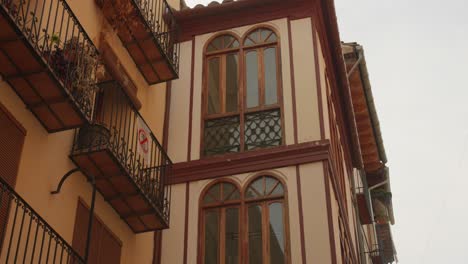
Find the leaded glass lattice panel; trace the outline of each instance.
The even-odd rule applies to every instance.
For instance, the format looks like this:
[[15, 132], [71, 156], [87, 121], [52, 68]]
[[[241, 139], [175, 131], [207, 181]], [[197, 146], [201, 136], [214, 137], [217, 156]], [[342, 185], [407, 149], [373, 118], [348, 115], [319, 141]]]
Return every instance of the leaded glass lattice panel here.
[[282, 141], [282, 137], [281, 114], [279, 108], [274, 110], [264, 111], [246, 114], [245, 117], [245, 150], [251, 150], [261, 148], [265, 148], [277, 146], [281, 145]]
[[204, 156], [211, 156], [219, 154], [239, 152], [240, 150], [240, 123], [239, 116], [229, 117], [221, 118], [210, 120], [205, 121], [204, 136]]

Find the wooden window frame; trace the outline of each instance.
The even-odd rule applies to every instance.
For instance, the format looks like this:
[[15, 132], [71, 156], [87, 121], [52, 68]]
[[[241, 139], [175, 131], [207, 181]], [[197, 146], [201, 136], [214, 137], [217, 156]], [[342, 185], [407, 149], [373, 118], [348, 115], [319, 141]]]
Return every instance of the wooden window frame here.
[[[240, 148], [239, 152], [254, 151], [259, 149], [250, 150], [246, 150], [245, 145], [245, 117], [250, 114], [275, 110], [279, 110], [281, 122], [281, 139], [280, 146], [285, 144], [285, 123], [284, 118], [283, 95], [280, 35], [276, 29], [267, 25], [258, 25], [246, 32], [242, 38], [233, 32], [226, 31], [216, 34], [207, 41], [203, 50], [202, 83], [202, 115], [200, 129], [200, 158], [208, 158], [214, 156], [219, 156], [230, 155], [234, 153], [226, 153], [208, 156], [204, 155], [205, 148], [204, 139], [206, 121], [232, 117], [238, 117], [240, 130]], [[226, 56], [235, 53], [238, 55], [238, 81], [237, 112], [225, 112], [226, 104], [226, 72], [222, 71], [226, 66]], [[247, 97], [246, 68], [245, 55], [251, 50], [257, 50], [259, 91], [259, 106], [247, 109]], [[264, 51], [269, 48], [276, 48], [276, 72], [277, 104], [265, 105]], [[220, 106], [221, 112], [216, 114], [209, 114], [208, 109], [209, 87], [208, 88], [209, 72], [208, 60], [215, 57], [220, 57], [220, 81], [221, 85], [220, 90]], [[239, 46], [235, 48], [230, 48], [213, 51], [206, 50], [214, 39], [228, 34], [239, 42]], [[276, 40], [247, 46], [244, 44], [250, 34], [260, 29], [270, 30], [271, 32], [267, 39], [274, 33], [276, 36]]]
[[[198, 253], [197, 264], [205, 264], [205, 212], [215, 210], [219, 210], [219, 224], [218, 235], [219, 239], [218, 258], [218, 263], [223, 264], [225, 256], [224, 247], [225, 240], [223, 239], [225, 227], [225, 213], [228, 208], [239, 208], [239, 263], [244, 264], [249, 263], [248, 232], [248, 208], [252, 205], [259, 205], [262, 209], [262, 258], [264, 263], [270, 263], [270, 243], [269, 220], [270, 204], [281, 203], [283, 212], [282, 218], [283, 226], [285, 252], [285, 264], [291, 264], [290, 247], [288, 194], [287, 187], [284, 181], [279, 177], [263, 173], [252, 177], [245, 185], [243, 189], [234, 181], [226, 178], [215, 180], [203, 189], [199, 198], [199, 225], [198, 248]], [[207, 205], [203, 202], [205, 197], [210, 189], [214, 186], [223, 183], [231, 183], [236, 187], [240, 194], [240, 199], [221, 203], [211, 203]], [[271, 177], [279, 182], [272, 188], [272, 192], [280, 183], [283, 188], [283, 193], [279, 195], [271, 195], [271, 192], [264, 196], [251, 198], [246, 198], [247, 189], [257, 180], [265, 177]]]
[[[198, 263], [205, 263], [205, 212], [217, 211], [218, 215], [218, 263], [224, 263], [225, 257], [225, 232], [226, 228], [225, 224], [226, 216], [226, 210], [230, 208], [237, 208], [239, 216], [238, 222], [239, 238], [238, 244], [239, 254], [239, 264], [243, 263], [242, 260], [242, 237], [241, 239], [242, 231], [242, 197], [241, 188], [233, 181], [226, 179], [222, 179], [213, 182], [206, 187], [200, 196], [199, 205], [200, 203], [199, 216], [199, 252]], [[224, 183], [232, 184], [239, 193], [239, 199], [235, 200], [228, 200], [224, 202], [210, 203], [208, 204], [204, 203], [204, 199], [210, 189], [219, 184], [220, 186]], [[221, 187], [220, 190], [220, 196], [223, 197], [223, 192]]]

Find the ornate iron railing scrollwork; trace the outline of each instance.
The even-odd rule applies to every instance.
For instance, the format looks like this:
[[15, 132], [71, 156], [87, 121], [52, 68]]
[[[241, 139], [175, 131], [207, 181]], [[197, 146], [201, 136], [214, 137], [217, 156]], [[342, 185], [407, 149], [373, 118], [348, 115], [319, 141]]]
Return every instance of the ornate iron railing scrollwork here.
[[8, 217], [5, 224], [0, 225], [0, 238], [3, 238], [3, 250], [2, 252], [5, 263], [69, 263], [84, 264], [84, 261], [78, 254], [39, 214], [5, 181], [0, 176], [0, 210], [7, 213]]

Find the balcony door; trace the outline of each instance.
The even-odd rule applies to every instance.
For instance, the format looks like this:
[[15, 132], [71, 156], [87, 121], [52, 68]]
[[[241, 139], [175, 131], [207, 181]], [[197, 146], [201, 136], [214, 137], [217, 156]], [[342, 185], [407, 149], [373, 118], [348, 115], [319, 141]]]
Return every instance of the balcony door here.
[[3, 181], [0, 185], [0, 249], [1, 251], [6, 229], [9, 210], [9, 198], [2, 187], [4, 182], [13, 188], [15, 187], [18, 170], [26, 132], [24, 128], [20, 125], [6, 109], [3, 105], [0, 104], [0, 177]]
[[[118, 264], [120, 263], [122, 243], [100, 219], [94, 215], [93, 220], [88, 264]], [[78, 203], [75, 225], [72, 246], [82, 257], [84, 257], [86, 248], [89, 214], [89, 207], [80, 199]]]

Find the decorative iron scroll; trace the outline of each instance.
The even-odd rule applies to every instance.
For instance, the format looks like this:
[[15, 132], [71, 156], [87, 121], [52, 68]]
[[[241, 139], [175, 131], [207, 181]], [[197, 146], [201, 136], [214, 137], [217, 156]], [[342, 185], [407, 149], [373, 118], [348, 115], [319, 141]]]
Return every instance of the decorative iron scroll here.
[[245, 115], [245, 150], [251, 150], [261, 148], [265, 148], [277, 146], [281, 145], [282, 140], [281, 114], [279, 108], [274, 110], [251, 113]]
[[210, 120], [205, 121], [204, 138], [204, 155], [209, 156], [226, 153], [240, 152], [240, 123], [239, 116], [235, 116], [233, 117], [228, 117]]
[[[75, 133], [74, 146], [73, 144], [72, 154], [80, 154], [103, 150], [110, 150], [123, 168], [134, 181], [144, 195], [146, 196], [153, 206], [159, 210], [166, 223], [169, 223], [170, 212], [170, 186], [166, 185], [166, 180], [170, 175], [172, 163], [169, 157], [136, 108], [130, 103], [130, 99], [123, 91], [121, 86], [116, 81], [108, 81], [110, 82], [100, 84], [100, 102], [96, 108], [93, 124], [81, 128]], [[140, 138], [140, 121], [146, 128], [144, 137]], [[138, 150], [140, 142], [144, 140], [146, 154]]]
[[99, 53], [80, 23], [71, 10], [66, 1], [62, 0], [37, 1], [29, 0], [0, 0], [0, 8], [8, 13], [9, 17], [15, 24], [18, 30], [22, 33], [23, 37], [35, 51], [45, 64], [49, 67], [51, 72], [69, 94], [72, 95], [73, 99], [84, 115], [91, 121], [95, 95], [97, 90], [95, 78], [95, 72], [97, 68], [99, 57]]

